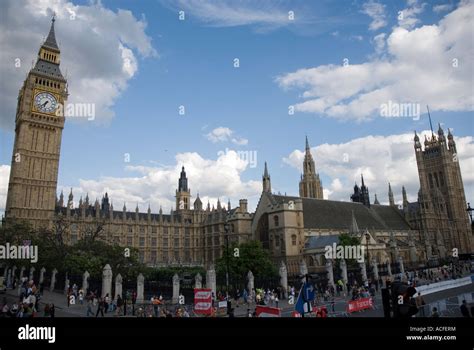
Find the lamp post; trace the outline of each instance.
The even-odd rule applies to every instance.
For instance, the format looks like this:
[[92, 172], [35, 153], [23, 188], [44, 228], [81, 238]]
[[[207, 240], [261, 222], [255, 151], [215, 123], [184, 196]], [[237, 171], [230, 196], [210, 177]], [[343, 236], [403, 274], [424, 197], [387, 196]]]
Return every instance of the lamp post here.
[[227, 301], [229, 298], [229, 227], [228, 220], [226, 217], [226, 221], [224, 225], [225, 234], [226, 246], [226, 289]]
[[367, 229], [365, 235], [366, 241], [367, 259], [367, 272], [366, 270], [367, 276], [367, 284], [369, 284], [368, 281], [369, 277], [370, 263], [369, 246], [370, 235]]

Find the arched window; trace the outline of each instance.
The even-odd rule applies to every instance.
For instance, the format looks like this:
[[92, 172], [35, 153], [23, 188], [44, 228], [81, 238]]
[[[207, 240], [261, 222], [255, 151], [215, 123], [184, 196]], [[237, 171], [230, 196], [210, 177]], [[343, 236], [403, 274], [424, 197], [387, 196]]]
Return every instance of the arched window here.
[[279, 219], [278, 215], [276, 215], [273, 217], [274, 221], [274, 226], [277, 227], [279, 226]]
[[297, 237], [296, 235], [292, 235], [291, 238], [292, 246], [296, 246], [297, 244]]

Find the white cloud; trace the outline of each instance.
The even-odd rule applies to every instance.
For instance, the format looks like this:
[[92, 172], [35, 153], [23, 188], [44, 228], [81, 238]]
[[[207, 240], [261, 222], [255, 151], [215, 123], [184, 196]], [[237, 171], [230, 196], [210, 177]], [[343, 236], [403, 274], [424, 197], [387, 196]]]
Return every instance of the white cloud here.
[[441, 5], [437, 5], [433, 6], [433, 11], [436, 13], [446, 12], [451, 10], [455, 6], [452, 4], [439, 4]]
[[[339, 144], [324, 144], [310, 149], [314, 157], [317, 171], [333, 180], [329, 186], [323, 184], [325, 196], [330, 199], [348, 201], [353, 190], [355, 180], [360, 184], [360, 176], [363, 172], [365, 183], [369, 188], [372, 203], [376, 192], [380, 203], [388, 203], [388, 181], [392, 186], [396, 202], [402, 202], [401, 191], [402, 186], [406, 187], [409, 201], [416, 201], [419, 188], [419, 180], [413, 144], [413, 133], [385, 136], [369, 136], [352, 140], [348, 142]], [[474, 137], [455, 137], [465, 191], [467, 200], [474, 197]], [[301, 172], [304, 155], [304, 150], [295, 150], [282, 160]], [[419, 134], [422, 141], [425, 135], [430, 135], [431, 131], [425, 131]]]
[[[193, 203], [198, 192], [205, 207], [209, 199], [212, 205], [216, 205], [218, 197], [225, 206], [229, 197], [233, 207], [238, 206], [238, 200], [242, 198], [249, 198], [249, 207], [254, 208], [261, 192], [261, 182], [252, 180], [244, 181], [240, 178], [242, 174], [248, 167], [248, 163], [241, 159], [235, 151], [231, 151], [223, 153], [215, 160], [202, 158], [198, 153], [182, 153], [175, 155], [176, 164], [171, 166], [148, 167], [142, 166], [129, 166], [125, 169], [138, 175], [127, 177], [103, 177], [97, 180], [91, 179], [79, 179], [79, 186], [73, 188], [74, 200], [77, 206], [80, 196], [84, 198], [87, 193], [92, 201], [103, 196], [106, 191], [113, 202], [115, 210], [121, 210], [125, 201], [127, 205], [127, 210], [133, 211], [138, 203], [140, 210], [145, 212], [150, 202], [152, 211], [157, 213], [161, 205], [166, 213], [172, 208], [175, 209], [175, 191], [182, 165], [184, 166], [193, 198]], [[64, 184], [58, 187], [68, 193], [70, 187]]]
[[207, 134], [205, 135], [208, 140], [214, 143], [221, 142], [225, 142], [230, 141], [235, 144], [240, 145], [246, 145], [248, 144], [248, 140], [244, 138], [236, 137], [231, 137], [234, 135], [234, 131], [227, 127], [217, 127]]
[[[10, 84], [0, 84], [0, 103], [2, 107], [0, 118], [0, 127], [13, 130], [14, 116], [18, 91], [27, 73], [31, 68], [31, 61], [36, 59], [36, 55], [41, 44], [48, 34], [52, 13], [56, 11], [55, 33], [61, 52], [61, 71], [68, 79], [70, 96], [68, 102], [88, 103], [95, 104], [95, 122], [104, 123], [114, 117], [113, 105], [122, 92], [126, 89], [129, 81], [136, 73], [138, 69], [137, 54], [143, 57], [156, 56], [156, 52], [151, 43], [151, 38], [144, 33], [147, 25], [145, 18], [136, 19], [130, 11], [120, 9], [113, 11], [106, 8], [99, 2], [86, 5], [76, 5], [66, 0], [10, 0], [1, 2], [1, 12], [12, 14], [3, 16], [0, 22], [2, 57], [0, 64], [0, 76]], [[21, 67], [15, 68], [15, 58], [21, 59]]]
[[371, 17], [372, 21], [369, 26], [369, 29], [373, 31], [377, 30], [387, 25], [385, 10], [385, 5], [384, 5], [372, 0], [371, 0], [363, 4], [362, 8], [362, 12], [370, 17]]
[[427, 4], [425, 3], [419, 3], [418, 0], [408, 0], [407, 3], [408, 7], [402, 10], [398, 17], [398, 22], [399, 26], [407, 29], [411, 29], [415, 27], [421, 21], [416, 17], [425, 10], [424, 9]]
[[[179, 11], [184, 11], [185, 16], [196, 18], [210, 26], [221, 27], [229, 27], [247, 25], [257, 25], [265, 27], [275, 28], [288, 25], [301, 20], [305, 14], [297, 11], [295, 9], [283, 7], [274, 1], [262, 0], [257, 2], [249, 0], [233, 1], [186, 0], [162, 0], [161, 3], [176, 11], [177, 18]], [[293, 11], [294, 15], [294, 19], [290, 20], [288, 11]]]
[[453, 111], [469, 111], [474, 109], [474, 95], [472, 89], [474, 46], [471, 29], [474, 23], [474, 1], [462, 1], [457, 9], [447, 15], [437, 24], [427, 25], [411, 30], [401, 27], [395, 27], [387, 38], [380, 36], [374, 38], [376, 49], [381, 55], [359, 64], [339, 65], [322, 65], [314, 68], [302, 69], [277, 77], [276, 82], [284, 89], [296, 88], [303, 90], [303, 101], [295, 104], [296, 111], [314, 113], [339, 119], [367, 120], [379, 115], [380, 106], [390, 100], [399, 103], [413, 103], [428, 104], [432, 110]]

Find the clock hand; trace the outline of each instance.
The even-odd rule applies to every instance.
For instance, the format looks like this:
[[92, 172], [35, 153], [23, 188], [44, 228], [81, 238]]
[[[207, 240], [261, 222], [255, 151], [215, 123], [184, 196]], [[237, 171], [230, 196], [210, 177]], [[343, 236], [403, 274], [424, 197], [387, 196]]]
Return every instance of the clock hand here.
[[50, 102], [48, 101], [44, 101], [46, 102], [42, 104], [42, 107], [44, 107]]

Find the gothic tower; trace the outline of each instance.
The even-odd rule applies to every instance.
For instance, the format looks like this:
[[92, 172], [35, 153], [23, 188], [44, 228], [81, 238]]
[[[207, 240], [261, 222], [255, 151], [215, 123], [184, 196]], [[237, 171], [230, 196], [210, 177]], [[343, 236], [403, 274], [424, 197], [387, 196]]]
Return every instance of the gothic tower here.
[[15, 135], [6, 207], [6, 220], [15, 218], [28, 220], [35, 227], [48, 226], [54, 215], [61, 141], [65, 119], [62, 112], [68, 95], [67, 88], [67, 83], [60, 70], [60, 51], [56, 41], [54, 26], [55, 20], [53, 16], [50, 30], [47, 38], [40, 48], [35, 66], [28, 74], [19, 92], [15, 123]]
[[448, 130], [447, 141], [443, 130], [439, 124], [438, 137], [437, 138], [431, 127], [431, 138], [425, 138], [423, 150], [418, 136], [415, 131], [415, 150], [420, 183], [420, 207], [422, 217], [431, 215], [433, 222], [425, 224], [425, 233], [431, 241], [434, 246], [439, 245], [440, 240], [443, 240], [449, 252], [454, 248], [458, 249], [459, 253], [473, 253], [473, 239], [467, 209], [464, 190], [455, 142], [450, 130]]
[[308, 139], [306, 136], [306, 144], [305, 155], [303, 165], [303, 172], [299, 185], [299, 191], [300, 197], [312, 198], [323, 199], [323, 188], [318, 174], [315, 169], [315, 164], [313, 158], [311, 154]]
[[188, 178], [187, 180], [185, 169], [183, 165], [182, 169], [178, 183], [178, 188], [176, 191], [176, 210], [189, 210], [190, 208], [190, 189], [188, 189]]
[[367, 186], [365, 186], [363, 175], [361, 173], [361, 187], [359, 188], [357, 184], [357, 182], [354, 187], [354, 192], [351, 196], [350, 199], [354, 202], [362, 203], [364, 205], [370, 208], [370, 201], [369, 190]]
[[262, 182], [263, 192], [267, 192], [271, 193], [271, 181], [270, 176], [268, 172], [267, 165], [267, 164], [265, 161], [264, 173], [262, 177]]

